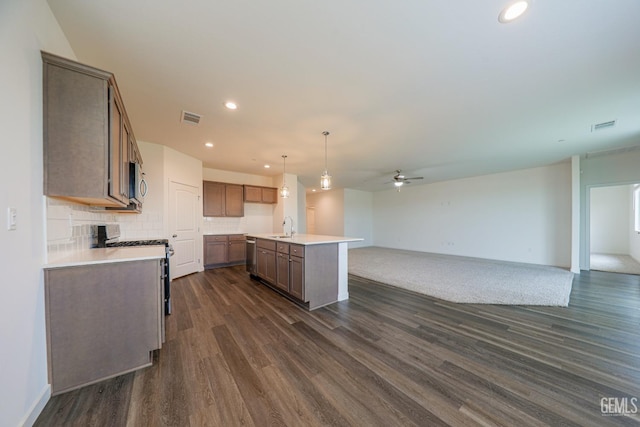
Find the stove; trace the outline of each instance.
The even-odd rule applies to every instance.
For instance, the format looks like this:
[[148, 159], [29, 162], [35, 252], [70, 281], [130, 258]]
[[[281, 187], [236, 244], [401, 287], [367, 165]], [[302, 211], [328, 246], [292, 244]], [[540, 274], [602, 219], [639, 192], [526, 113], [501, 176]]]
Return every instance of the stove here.
[[149, 239], [147, 240], [129, 240], [109, 242], [105, 243], [106, 247], [119, 247], [140, 246], [150, 246], [157, 245], [168, 246], [168, 239]]
[[119, 240], [120, 234], [120, 229], [119, 224], [109, 224], [107, 225], [96, 225], [92, 226], [93, 247], [101, 248], [110, 247], [125, 247], [148, 246], [164, 246], [166, 255], [164, 260], [163, 265], [164, 298], [164, 311], [165, 315], [171, 315], [170, 284], [170, 257], [174, 254], [174, 250], [170, 244], [168, 239], [123, 240]]

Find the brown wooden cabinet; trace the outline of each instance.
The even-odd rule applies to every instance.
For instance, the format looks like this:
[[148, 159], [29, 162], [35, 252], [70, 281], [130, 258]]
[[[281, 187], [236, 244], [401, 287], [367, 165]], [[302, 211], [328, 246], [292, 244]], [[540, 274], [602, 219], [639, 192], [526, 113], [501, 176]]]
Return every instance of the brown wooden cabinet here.
[[246, 237], [242, 234], [237, 235], [229, 235], [228, 248], [228, 262], [234, 264], [241, 264], [245, 262], [246, 258]]
[[300, 300], [304, 300], [304, 246], [301, 245], [277, 242], [277, 275], [276, 286], [286, 292], [290, 295]]
[[244, 202], [243, 198], [244, 190], [242, 185], [232, 184], [225, 184], [225, 216], [230, 217], [240, 217], [244, 216]]
[[242, 185], [208, 181], [203, 181], [203, 216], [208, 217], [240, 217], [244, 216], [244, 202], [243, 198], [244, 190]]
[[305, 287], [304, 266], [304, 258], [296, 256], [291, 255], [290, 258], [289, 283], [289, 293], [294, 297], [300, 300], [305, 301], [305, 296], [304, 291]]
[[275, 284], [277, 277], [276, 243], [273, 241], [262, 239], [256, 239], [256, 264], [257, 276], [272, 284]]
[[301, 301], [305, 301], [305, 249], [304, 245], [282, 242], [278, 242], [265, 239], [257, 239], [257, 275], [268, 284], [274, 286], [289, 295]]
[[256, 238], [257, 254], [257, 276], [266, 284], [311, 310], [338, 301], [338, 243], [304, 245], [261, 238]]
[[75, 202], [97, 206], [122, 207], [129, 205], [129, 154], [131, 140], [135, 145], [135, 139], [113, 74], [60, 57], [42, 51], [43, 69], [43, 125], [44, 195], [67, 199]]
[[204, 267], [215, 265], [224, 264], [228, 263], [228, 236], [224, 235], [206, 235], [204, 238]]
[[162, 347], [164, 318], [163, 311], [162, 259], [110, 263], [48, 269], [44, 270], [46, 320], [49, 378], [54, 395], [138, 369], [152, 364], [152, 351]]
[[232, 235], [204, 235], [204, 264], [205, 268], [212, 268], [235, 265], [242, 264], [245, 262], [246, 252], [245, 236], [241, 234], [236, 234]]
[[289, 291], [289, 244], [287, 243], [277, 242], [277, 253], [276, 258], [277, 268], [275, 285], [282, 290], [288, 293]]
[[256, 186], [248, 185], [244, 185], [244, 201], [250, 203], [258, 203], [273, 204], [277, 204], [278, 198], [278, 188]]

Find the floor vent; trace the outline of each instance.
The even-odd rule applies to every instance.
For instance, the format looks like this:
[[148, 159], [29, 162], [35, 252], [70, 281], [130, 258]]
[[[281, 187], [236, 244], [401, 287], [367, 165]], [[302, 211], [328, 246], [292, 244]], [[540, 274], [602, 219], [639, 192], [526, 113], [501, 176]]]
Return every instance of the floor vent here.
[[181, 122], [190, 124], [194, 125], [198, 125], [200, 122], [202, 116], [198, 114], [190, 112], [184, 111], [183, 109], [181, 116]]
[[595, 124], [591, 126], [591, 132], [593, 132], [609, 128], [614, 127], [616, 123], [616, 119], [611, 121], [604, 122], [596, 124]]

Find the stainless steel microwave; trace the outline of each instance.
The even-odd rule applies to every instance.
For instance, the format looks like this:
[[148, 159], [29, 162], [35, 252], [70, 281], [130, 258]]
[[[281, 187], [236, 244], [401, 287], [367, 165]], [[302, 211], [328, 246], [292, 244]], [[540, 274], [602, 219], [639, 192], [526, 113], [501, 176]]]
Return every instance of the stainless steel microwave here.
[[129, 185], [129, 193], [130, 199], [138, 203], [138, 204], [142, 204], [145, 196], [147, 192], [147, 184], [144, 178], [144, 174], [141, 169], [141, 165], [138, 163], [130, 162]]

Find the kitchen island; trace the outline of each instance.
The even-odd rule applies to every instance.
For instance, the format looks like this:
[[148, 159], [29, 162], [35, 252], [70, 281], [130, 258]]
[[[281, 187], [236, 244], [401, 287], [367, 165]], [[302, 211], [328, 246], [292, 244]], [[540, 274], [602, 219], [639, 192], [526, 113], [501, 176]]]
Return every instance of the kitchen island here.
[[340, 236], [297, 234], [290, 236], [271, 234], [248, 234], [248, 238], [255, 239], [256, 267], [255, 277], [278, 292], [311, 310], [339, 301], [348, 299], [348, 243], [364, 239]]

